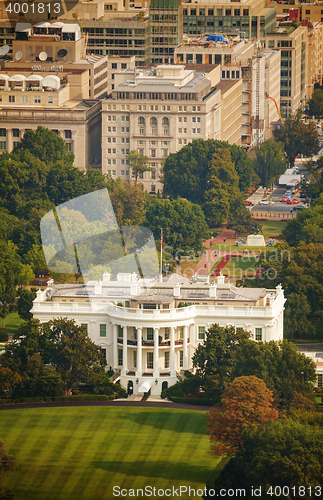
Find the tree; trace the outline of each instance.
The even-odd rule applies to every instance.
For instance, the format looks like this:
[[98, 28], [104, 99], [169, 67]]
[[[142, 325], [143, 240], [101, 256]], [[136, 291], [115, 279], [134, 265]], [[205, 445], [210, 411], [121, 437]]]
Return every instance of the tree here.
[[[12, 342], [6, 348], [5, 352], [0, 359], [0, 368], [7, 368], [21, 376], [22, 380], [17, 382], [12, 391], [13, 396], [50, 396], [55, 395], [62, 391], [67, 395], [71, 394], [76, 385], [82, 382], [100, 385], [106, 364], [99, 347], [92, 342], [83, 328], [77, 325], [71, 320], [59, 318], [46, 323], [40, 324], [38, 320], [31, 320], [27, 323], [22, 324], [18, 329]], [[10, 378], [10, 371], [6, 374]]]
[[240, 329], [236, 332], [234, 327], [227, 327], [223, 328], [215, 324], [206, 333], [206, 338], [203, 343], [200, 343], [193, 356], [193, 365], [197, 370], [197, 374], [202, 378], [202, 385], [208, 398], [218, 401], [228, 386], [232, 379], [232, 371], [234, 366], [236, 354], [250, 337], [250, 333]]
[[250, 212], [247, 208], [242, 196], [238, 195], [231, 200], [231, 204], [229, 213], [227, 219], [227, 228], [235, 230], [238, 233], [250, 233], [257, 234], [261, 231], [261, 227], [259, 223], [254, 220]]
[[318, 152], [319, 148], [319, 144], [318, 133], [314, 122], [310, 121], [306, 124], [301, 120], [302, 110], [298, 110], [295, 114], [286, 119], [282, 127], [274, 130], [273, 133], [275, 140], [283, 143], [285, 152], [292, 167], [298, 154], [301, 154], [305, 156], [309, 156]]
[[62, 380], [65, 393], [67, 395], [71, 394], [74, 388], [78, 383], [83, 382], [91, 383], [95, 384], [100, 382], [104, 367], [106, 363], [102, 355], [98, 346], [92, 342], [83, 328], [79, 326], [72, 320], [60, 318], [40, 325], [41, 332], [45, 333], [50, 342], [49, 347], [44, 359], [48, 356], [47, 362], [50, 362], [59, 374]]
[[311, 311], [311, 308], [308, 302], [307, 297], [301, 294], [296, 293], [292, 293], [288, 295], [288, 299], [286, 305], [284, 316], [284, 328], [287, 333], [289, 338], [292, 340], [295, 338], [304, 338], [308, 331], [310, 326], [308, 321], [308, 317]]
[[311, 359], [300, 353], [295, 345], [286, 340], [281, 341], [257, 342], [249, 340], [242, 345], [235, 355], [235, 364], [231, 374], [232, 378], [237, 377], [253, 375], [263, 380], [268, 388], [273, 391], [275, 401], [279, 404], [281, 408], [288, 409], [296, 391], [309, 397], [313, 396], [313, 384], [316, 379], [316, 369], [315, 365]]
[[63, 160], [71, 166], [73, 165], [74, 155], [67, 152], [65, 145], [64, 140], [55, 133], [47, 128], [40, 126], [39, 125], [35, 131], [30, 129], [26, 131], [18, 146], [14, 150], [14, 155], [18, 158], [22, 158], [25, 151], [26, 151], [36, 157], [40, 160], [47, 163], [49, 162], [54, 163]]
[[210, 236], [203, 212], [199, 206], [188, 201], [179, 198], [175, 200], [151, 199], [147, 205], [146, 220], [143, 225], [149, 228], [153, 232], [155, 239], [160, 239], [160, 229], [163, 228], [163, 236], [165, 245], [171, 248], [172, 254], [178, 251], [185, 253], [202, 249], [202, 242]]
[[[247, 500], [252, 500], [257, 496], [261, 498], [268, 498], [280, 495], [284, 490], [284, 498], [291, 500], [295, 498], [307, 498], [314, 494], [321, 495], [320, 486], [323, 473], [323, 450], [322, 446], [323, 434], [322, 428], [302, 424], [292, 419], [282, 419], [262, 427], [252, 427], [246, 428], [243, 434], [243, 447], [234, 458], [230, 459], [223, 469], [219, 477], [207, 485], [207, 489], [215, 489], [215, 495], [220, 496], [220, 490], [245, 490], [243, 497]], [[214, 492], [210, 496], [206, 495], [204, 498], [214, 498]], [[230, 497], [221, 495], [224, 499]]]
[[135, 185], [123, 182], [119, 178], [109, 189], [110, 198], [119, 227], [133, 225], [141, 226], [144, 222], [147, 208], [147, 193], [143, 190], [141, 185]]
[[265, 189], [269, 188], [276, 179], [286, 171], [286, 159], [282, 152], [283, 144], [275, 142], [273, 139], [269, 139], [261, 144], [260, 148], [254, 148], [255, 158], [253, 163], [254, 169], [260, 179], [261, 185]]
[[[1, 474], [4, 472], [10, 471], [14, 469], [15, 467], [15, 460], [14, 456], [7, 454], [4, 447], [4, 442], [1, 438], [0, 441], [0, 480], [1, 478]], [[4, 500], [13, 498], [13, 491], [9, 490], [4, 491], [0, 483], [0, 499]]]
[[17, 307], [18, 315], [23, 319], [27, 321], [29, 321], [33, 317], [31, 312], [30, 311], [33, 305], [33, 301], [36, 297], [36, 288], [30, 288], [32, 289], [25, 288], [21, 288], [19, 291], [19, 295], [17, 303]]
[[22, 265], [20, 258], [17, 253], [17, 248], [10, 240], [7, 242], [3, 241], [0, 247], [0, 315], [3, 319], [3, 329], [5, 326], [5, 319], [9, 312], [13, 310], [17, 294], [17, 286], [21, 284], [28, 284], [33, 279], [34, 275], [29, 265]]
[[272, 392], [267, 388], [265, 383], [260, 379], [254, 376], [248, 376], [235, 378], [224, 392], [221, 399], [222, 407], [220, 412], [218, 408], [211, 409], [207, 414], [208, 420], [208, 430], [207, 432], [210, 437], [211, 447], [211, 454], [217, 456], [222, 454], [231, 455], [236, 453], [242, 445], [242, 438], [243, 430], [251, 425], [257, 427], [262, 424], [276, 420], [278, 417], [278, 412], [273, 406], [273, 399]]
[[323, 90], [321, 89], [315, 89], [315, 90], [312, 96], [307, 102], [308, 110], [307, 108], [307, 113], [309, 117], [315, 116], [316, 119], [322, 119], [323, 117]]
[[132, 170], [132, 176], [133, 176], [135, 180], [135, 184], [137, 184], [137, 179], [138, 181], [139, 174], [147, 171], [151, 171], [154, 169], [151, 167], [149, 167], [149, 157], [146, 156], [136, 150], [131, 150], [128, 155], [128, 161], [130, 166]]
[[[213, 186], [210, 177], [215, 177], [217, 168], [216, 161], [211, 161], [218, 158], [215, 154], [224, 159], [224, 163], [230, 162], [230, 171], [232, 163], [237, 174], [238, 188], [244, 191], [250, 186], [251, 172], [251, 164], [244, 149], [237, 146], [231, 146], [227, 142], [210, 139], [205, 141], [201, 139], [193, 141], [174, 154], [170, 154], [167, 158], [163, 169], [164, 179], [164, 194], [171, 196], [172, 198], [183, 197], [194, 203], [200, 204], [203, 207], [206, 192], [218, 186]], [[222, 154], [223, 150], [229, 151], [230, 159]], [[230, 188], [227, 184], [226, 189], [230, 194]], [[223, 176], [221, 181], [225, 184]], [[229, 175], [232, 176], [232, 170]]]

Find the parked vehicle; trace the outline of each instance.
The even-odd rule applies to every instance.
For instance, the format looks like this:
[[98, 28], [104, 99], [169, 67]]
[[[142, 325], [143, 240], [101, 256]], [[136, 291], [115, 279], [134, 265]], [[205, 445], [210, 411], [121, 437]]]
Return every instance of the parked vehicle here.
[[288, 204], [298, 204], [299, 202], [300, 201], [294, 198], [292, 198], [288, 200], [287, 203]]
[[254, 204], [250, 201], [249, 200], [245, 200], [246, 206], [254, 206]]
[[[265, 200], [262, 200], [258, 203], [261, 205], [269, 205], [269, 200], [267, 199], [263, 199]], [[273, 203], [272, 200], [270, 204], [273, 205], [274, 205], [274, 201]]]
[[304, 205], [300, 205], [293, 207], [293, 211], [297, 211], [301, 210], [306, 209], [306, 206]]
[[289, 199], [289, 197], [285, 196], [283, 196], [280, 200], [280, 202], [287, 202]]

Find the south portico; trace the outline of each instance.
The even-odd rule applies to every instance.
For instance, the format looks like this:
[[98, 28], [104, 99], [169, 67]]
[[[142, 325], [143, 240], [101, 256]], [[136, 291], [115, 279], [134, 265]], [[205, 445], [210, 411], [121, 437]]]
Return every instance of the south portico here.
[[113, 336], [113, 362], [112, 367], [116, 372], [120, 371], [120, 382], [123, 387], [130, 389], [134, 395], [142, 392], [141, 387], [150, 389], [152, 395], [160, 395], [161, 391], [177, 382], [181, 372], [192, 368], [189, 353], [191, 347], [190, 339], [193, 335], [194, 322], [190, 321], [176, 326], [147, 326], [140, 325], [136, 327], [112, 322]]

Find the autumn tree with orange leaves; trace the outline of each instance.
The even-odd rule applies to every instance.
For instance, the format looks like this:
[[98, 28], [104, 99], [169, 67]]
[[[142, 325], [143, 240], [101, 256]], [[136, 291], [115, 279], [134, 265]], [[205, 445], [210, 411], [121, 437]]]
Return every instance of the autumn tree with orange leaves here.
[[278, 417], [278, 412], [273, 406], [274, 399], [272, 391], [268, 389], [264, 381], [254, 376], [243, 376], [234, 379], [232, 383], [228, 386], [221, 399], [222, 407], [222, 412], [217, 408], [213, 408], [207, 413], [208, 421], [208, 433], [210, 438], [211, 446], [211, 454], [216, 456], [224, 454], [229, 455], [235, 454], [242, 446], [242, 437], [243, 431], [246, 427], [255, 426], [257, 427], [268, 422], [275, 421]]

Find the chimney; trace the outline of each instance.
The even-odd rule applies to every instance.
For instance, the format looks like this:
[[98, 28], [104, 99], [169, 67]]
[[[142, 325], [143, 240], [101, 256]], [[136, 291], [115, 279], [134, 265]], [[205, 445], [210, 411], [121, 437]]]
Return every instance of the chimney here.
[[104, 282], [109, 282], [111, 278], [111, 273], [110, 273], [107, 271], [105, 271], [102, 276], [103, 283]]
[[130, 295], [132, 296], [136, 296], [139, 292], [139, 288], [137, 283], [131, 283], [130, 290]]
[[224, 282], [225, 279], [224, 274], [223, 276], [222, 274], [218, 276], [217, 279], [217, 283], [220, 284], [224, 284], [225, 280]]
[[215, 281], [214, 281], [210, 284], [209, 291], [209, 297], [212, 298], [216, 298], [216, 294], [217, 288]]
[[173, 291], [174, 298], [175, 297], [180, 297], [180, 284], [178, 283], [174, 286]]
[[100, 295], [102, 292], [102, 283], [99, 279], [99, 281], [95, 282], [95, 295]]

